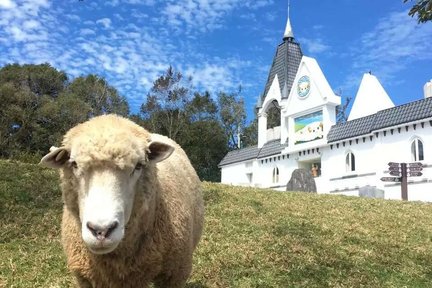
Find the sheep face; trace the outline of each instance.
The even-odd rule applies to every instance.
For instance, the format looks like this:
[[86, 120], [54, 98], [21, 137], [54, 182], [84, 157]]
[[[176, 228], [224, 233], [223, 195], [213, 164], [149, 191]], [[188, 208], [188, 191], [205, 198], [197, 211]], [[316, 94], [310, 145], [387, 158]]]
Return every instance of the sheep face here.
[[135, 186], [141, 174], [141, 168], [137, 169], [118, 169], [118, 167], [101, 167], [80, 171], [79, 165], [74, 170], [79, 187], [78, 192], [79, 214], [81, 222], [81, 231], [83, 240], [91, 252], [98, 254], [104, 254], [113, 251], [121, 241], [124, 235], [125, 227], [129, 220], [132, 209], [135, 190]]
[[[115, 153], [104, 151], [108, 145], [106, 141], [99, 151], [80, 142], [72, 143], [71, 148], [52, 148], [50, 153], [42, 158], [41, 163], [45, 166], [55, 168], [61, 168], [69, 182], [67, 187], [73, 187], [72, 191], [66, 191], [73, 194], [73, 204], [78, 206], [78, 214], [81, 226], [81, 235], [84, 242], [90, 251], [95, 254], [105, 254], [114, 251], [125, 235], [125, 228], [131, 215], [135, 193], [135, 187], [144, 169], [148, 169], [153, 163], [161, 161], [170, 156], [174, 148], [167, 144], [159, 142], [152, 142], [141, 149], [133, 149], [133, 143], [129, 143], [128, 149], [122, 149], [120, 154], [117, 148]], [[68, 206], [68, 195], [65, 201]]]

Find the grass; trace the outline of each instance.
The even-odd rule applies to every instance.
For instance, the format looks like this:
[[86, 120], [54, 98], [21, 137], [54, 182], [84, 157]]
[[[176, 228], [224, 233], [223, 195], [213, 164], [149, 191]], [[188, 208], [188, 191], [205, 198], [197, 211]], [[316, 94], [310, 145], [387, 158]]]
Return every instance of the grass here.
[[[361, 198], [300, 193], [283, 193], [266, 190], [232, 187], [204, 182], [204, 195], [206, 206], [206, 228], [194, 259], [194, 271], [187, 286], [191, 288], [214, 287], [432, 287], [432, 204], [423, 203], [365, 199]], [[62, 205], [56, 172], [33, 165], [4, 161], [0, 162], [0, 287], [72, 287], [72, 279], [65, 266], [65, 260], [59, 239], [59, 230]]]

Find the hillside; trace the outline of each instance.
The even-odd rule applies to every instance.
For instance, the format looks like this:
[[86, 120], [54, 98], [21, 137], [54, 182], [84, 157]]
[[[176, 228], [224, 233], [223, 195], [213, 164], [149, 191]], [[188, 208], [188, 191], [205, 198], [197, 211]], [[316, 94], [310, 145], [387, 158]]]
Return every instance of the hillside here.
[[[187, 287], [411, 287], [432, 287], [432, 205], [423, 203], [365, 199], [350, 197], [293, 193], [283, 193], [266, 190], [239, 188], [205, 182], [206, 222], [205, 232], [194, 260], [194, 272]], [[59, 228], [62, 205], [56, 172], [33, 165], [4, 161], [0, 161], [0, 287], [71, 287], [71, 277], [67, 271], [59, 240]]]

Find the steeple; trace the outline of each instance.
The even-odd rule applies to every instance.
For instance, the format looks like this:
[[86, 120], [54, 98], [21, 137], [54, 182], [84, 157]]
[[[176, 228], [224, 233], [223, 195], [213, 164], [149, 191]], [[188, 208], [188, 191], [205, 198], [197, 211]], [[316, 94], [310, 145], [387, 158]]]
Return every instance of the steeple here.
[[290, 22], [289, 11], [290, 5], [290, 1], [288, 0], [287, 17], [287, 21], [285, 30], [283, 38], [283, 40], [287, 40], [292, 41], [292, 40], [294, 37], [294, 36]]

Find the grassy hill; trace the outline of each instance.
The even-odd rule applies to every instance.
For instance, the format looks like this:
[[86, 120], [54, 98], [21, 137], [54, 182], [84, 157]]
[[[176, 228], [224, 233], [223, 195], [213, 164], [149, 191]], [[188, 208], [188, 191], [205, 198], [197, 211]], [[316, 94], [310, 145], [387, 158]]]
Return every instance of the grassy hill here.
[[[364, 199], [351, 197], [297, 193], [283, 193], [266, 190], [239, 188], [209, 183], [205, 183], [206, 221], [205, 232], [194, 259], [194, 272], [187, 287], [394, 287], [432, 287], [432, 204]], [[60, 218], [62, 206], [57, 173], [34, 165], [4, 161], [0, 161], [0, 287], [72, 287], [72, 279], [67, 270], [59, 239]]]

